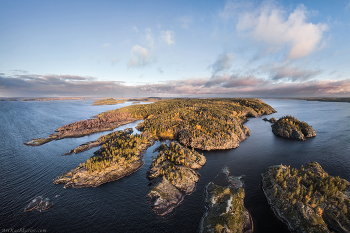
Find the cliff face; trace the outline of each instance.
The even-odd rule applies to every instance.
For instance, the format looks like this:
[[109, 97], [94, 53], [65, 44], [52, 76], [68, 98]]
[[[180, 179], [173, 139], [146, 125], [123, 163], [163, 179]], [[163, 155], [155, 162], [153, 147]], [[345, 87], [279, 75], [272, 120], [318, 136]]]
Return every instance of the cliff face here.
[[207, 209], [200, 223], [199, 232], [232, 232], [253, 233], [253, 224], [251, 216], [244, 206], [244, 198], [245, 194], [241, 177], [237, 177], [229, 176], [229, 172], [228, 168], [224, 168], [223, 171], [226, 175], [230, 185], [226, 187], [219, 186], [211, 182], [206, 186], [205, 195], [205, 202]]
[[312, 162], [303, 166], [299, 169], [291, 168], [286, 166], [280, 165], [269, 167], [266, 172], [262, 174], [262, 188], [269, 203], [277, 216], [288, 225], [289, 229], [293, 232], [330, 232], [333, 228], [337, 232], [350, 232], [350, 220], [348, 210], [350, 207], [350, 199], [348, 194], [350, 190], [349, 182], [338, 177], [332, 177], [327, 174], [318, 163]]
[[314, 137], [317, 135], [316, 134], [312, 127], [307, 124], [307, 123], [299, 121], [294, 117], [290, 116], [286, 116], [281, 118], [272, 125], [272, 131], [275, 135], [287, 138], [306, 141], [305, 140], [306, 137]]
[[156, 149], [159, 153], [152, 163], [147, 173], [147, 176], [150, 181], [151, 188], [147, 198], [148, 202], [153, 210], [159, 215], [164, 215], [170, 212], [179, 204], [180, 204], [186, 195], [190, 195], [194, 190], [199, 179], [198, 173], [193, 169], [199, 169], [204, 165], [206, 161], [205, 157], [197, 152], [184, 147], [177, 143], [172, 142], [169, 146], [163, 144]]

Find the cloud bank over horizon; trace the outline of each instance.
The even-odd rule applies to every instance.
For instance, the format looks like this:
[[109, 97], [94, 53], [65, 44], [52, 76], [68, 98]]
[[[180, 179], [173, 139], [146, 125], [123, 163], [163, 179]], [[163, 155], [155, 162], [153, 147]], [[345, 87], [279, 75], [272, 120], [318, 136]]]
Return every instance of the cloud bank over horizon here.
[[[5, 11], [0, 17], [0, 28], [7, 36], [0, 40], [0, 97], [77, 96], [172, 96], [277, 97], [350, 96], [350, 22], [349, 2], [344, 0], [332, 3], [332, 9], [326, 2], [298, 1], [260, 1], [226, 0], [211, 2], [158, 2], [154, 5], [137, 0], [137, 4], [114, 2], [99, 3], [93, 0], [89, 4], [83, 5], [73, 0], [69, 7], [64, 3], [40, 1], [32, 5], [20, 0], [22, 4], [18, 5], [11, 2], [0, 2], [0, 6]], [[30, 9], [13, 18], [19, 8]], [[95, 23], [91, 23], [91, 15], [95, 15]]]
[[350, 96], [350, 79], [328, 80], [309, 80], [301, 82], [274, 82], [268, 79], [262, 79], [252, 76], [222, 75], [213, 76], [208, 78], [203, 77], [180, 80], [173, 80], [167, 81], [161, 84], [150, 84], [128, 85], [124, 82], [112, 81], [100, 81], [92, 77], [87, 77], [64, 75], [37, 75], [24, 74], [9, 77], [0, 75], [0, 91], [7, 97], [36, 97], [69, 96], [92, 97], [100, 96], [102, 97], [113, 96], [142, 97], [146, 96], [181, 97], [202, 97], [206, 96], [225, 97], [278, 97], [331, 96]]

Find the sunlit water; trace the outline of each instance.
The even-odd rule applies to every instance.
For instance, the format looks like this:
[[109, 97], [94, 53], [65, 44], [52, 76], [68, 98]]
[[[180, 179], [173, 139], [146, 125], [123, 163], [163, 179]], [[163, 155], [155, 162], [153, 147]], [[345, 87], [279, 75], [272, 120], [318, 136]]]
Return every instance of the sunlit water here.
[[[146, 172], [155, 154], [151, 152], [159, 143], [148, 149], [144, 156], [145, 164], [141, 169], [127, 177], [93, 188], [63, 188], [63, 184], [55, 185], [52, 182], [54, 178], [86, 161], [98, 147], [82, 153], [65, 156], [60, 156], [86, 141], [91, 141], [108, 132], [99, 133], [81, 138], [64, 139], [36, 147], [26, 147], [23, 143], [35, 137], [46, 137], [62, 125], [91, 117], [101, 112], [131, 104], [131, 103], [107, 106], [92, 106], [92, 100], [72, 101], [27, 102], [0, 102], [0, 141], [1, 145], [0, 156], [0, 229], [45, 229], [49, 232], [197, 232], [200, 220], [205, 210], [203, 199], [205, 185], [211, 181], [223, 185], [227, 185], [223, 175], [218, 175], [225, 164], [229, 167], [232, 175], [245, 175], [245, 205], [253, 217], [255, 232], [288, 232], [287, 227], [275, 217], [266, 200], [261, 189], [261, 173], [269, 166], [281, 163], [297, 167], [307, 162], [316, 161], [331, 175], [350, 180], [350, 103], [311, 102], [296, 100], [277, 100], [268, 99], [264, 100], [279, 112], [268, 116], [278, 118], [285, 115], [292, 115], [312, 125], [318, 135], [304, 142], [285, 139], [275, 136], [271, 131], [271, 124], [258, 118], [250, 118], [246, 125], [251, 131], [251, 136], [237, 148], [231, 150], [203, 152], [207, 159], [206, 165], [199, 171], [201, 175], [195, 192], [185, 198], [184, 202], [171, 213], [164, 217], [157, 216], [145, 201], [149, 188]], [[23, 212], [29, 202], [40, 195], [50, 198], [54, 206], [43, 212], [35, 211]], [[118, 128], [136, 127], [137, 122]]]

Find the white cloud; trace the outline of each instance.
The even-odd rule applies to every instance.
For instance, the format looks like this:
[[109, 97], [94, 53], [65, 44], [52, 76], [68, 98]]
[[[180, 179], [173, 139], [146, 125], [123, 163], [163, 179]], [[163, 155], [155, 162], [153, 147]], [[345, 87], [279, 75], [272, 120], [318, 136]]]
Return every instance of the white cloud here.
[[[325, 24], [320, 23], [316, 24], [310, 23], [306, 21], [306, 16], [308, 12], [305, 7], [301, 5], [288, 15], [286, 15], [285, 11], [273, 4], [268, 4], [266, 3], [254, 11], [246, 11], [240, 14], [239, 13], [238, 22], [236, 26], [237, 30], [242, 32], [246, 32], [250, 35], [252, 35], [255, 40], [265, 42], [270, 46], [269, 50], [275, 52], [279, 51], [286, 46], [289, 50], [288, 57], [294, 59], [303, 57], [311, 53], [316, 50], [322, 41], [323, 33], [329, 27]], [[226, 17], [229, 13], [225, 13]], [[233, 8], [231, 5], [230, 9]]]
[[350, 8], [350, 0], [349, 0], [348, 4], [346, 6], [346, 10], [349, 10]]
[[145, 66], [151, 63], [151, 53], [149, 50], [138, 45], [135, 45], [131, 50], [130, 55], [130, 59], [127, 65], [129, 67], [127, 68], [136, 67], [140, 67]]
[[102, 45], [102, 48], [107, 48], [111, 46], [111, 44], [110, 43], [106, 43]]
[[169, 45], [174, 45], [175, 43], [175, 32], [168, 30], [166, 31], [161, 31], [161, 35], [160, 38]]

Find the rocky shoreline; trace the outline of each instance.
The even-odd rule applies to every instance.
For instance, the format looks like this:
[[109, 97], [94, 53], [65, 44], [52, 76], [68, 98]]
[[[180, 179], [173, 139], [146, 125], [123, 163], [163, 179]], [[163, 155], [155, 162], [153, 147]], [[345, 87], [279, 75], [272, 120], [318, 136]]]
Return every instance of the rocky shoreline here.
[[232, 232], [253, 233], [253, 221], [251, 216], [244, 206], [244, 198], [245, 194], [243, 186], [242, 176], [239, 177], [229, 176], [229, 170], [226, 166], [222, 171], [226, 176], [227, 181], [230, 183], [227, 187], [223, 187], [210, 182], [205, 189], [205, 202], [207, 209], [200, 222], [199, 231], [200, 233], [205, 232]]
[[111, 167], [111, 169], [106, 169], [101, 172], [96, 172], [90, 175], [85, 168], [79, 167], [71, 170], [65, 173], [61, 176], [57, 177], [53, 183], [58, 184], [64, 183], [64, 189], [71, 186], [74, 188], [92, 187], [96, 187], [105, 183], [118, 180], [135, 172], [139, 170], [144, 165], [144, 161], [140, 160], [129, 164], [129, 167], [125, 168], [119, 168]]
[[[146, 135], [130, 135], [122, 131], [117, 131], [101, 137], [104, 142], [103, 146], [98, 150], [94, 154], [86, 163], [82, 164], [78, 167], [70, 170], [55, 179], [53, 183], [56, 184], [64, 183], [66, 188], [70, 186], [74, 188], [91, 187], [96, 187], [102, 184], [120, 179], [133, 173], [140, 169], [144, 164], [143, 156], [147, 149], [149, 147], [155, 143]], [[116, 143], [120, 143], [128, 146], [132, 143], [131, 147], [121, 148]], [[113, 149], [115, 147], [105, 146], [107, 143], [120, 148], [114, 151]], [[123, 154], [122, 150], [128, 150], [131, 154]]]
[[147, 200], [153, 211], [162, 216], [169, 213], [183, 201], [186, 195], [190, 195], [195, 191], [196, 183], [199, 179], [199, 174], [193, 169], [200, 169], [205, 164], [206, 160], [204, 156], [193, 150], [184, 147], [177, 143], [172, 142], [169, 146], [163, 144], [155, 150], [159, 152], [159, 153], [152, 163], [147, 172], [147, 177], [150, 181], [149, 185], [151, 186], [150, 191], [147, 196]]
[[129, 113], [125, 112], [121, 112], [123, 113], [119, 113], [107, 114], [106, 116], [75, 122], [61, 127], [55, 130], [58, 133], [54, 133], [45, 138], [36, 138], [24, 143], [24, 145], [31, 146], [39, 146], [54, 140], [60, 140], [66, 138], [76, 138], [85, 136], [90, 135], [94, 133], [107, 131], [111, 131], [119, 126], [131, 123], [139, 119], [131, 117]]
[[332, 228], [338, 232], [350, 232], [350, 220], [346, 212], [350, 206], [350, 199], [348, 196], [350, 183], [338, 177], [332, 177], [327, 174], [318, 163], [312, 162], [302, 166], [301, 169], [290, 169], [290, 167], [279, 165], [270, 167], [262, 175], [262, 188], [269, 204], [278, 218], [287, 225], [291, 232], [330, 232]]

